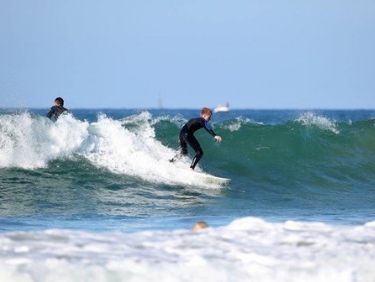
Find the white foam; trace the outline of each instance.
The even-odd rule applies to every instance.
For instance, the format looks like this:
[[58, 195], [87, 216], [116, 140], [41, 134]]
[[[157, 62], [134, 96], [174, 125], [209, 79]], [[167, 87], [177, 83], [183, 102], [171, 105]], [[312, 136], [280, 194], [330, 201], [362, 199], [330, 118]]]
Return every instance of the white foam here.
[[[228, 130], [232, 132], [240, 130], [241, 126], [244, 124], [249, 124], [253, 122], [248, 118], [242, 119], [244, 118], [238, 117], [234, 120], [230, 121], [231, 122], [222, 126], [223, 128]], [[262, 123], [257, 123], [260, 124]]]
[[324, 130], [328, 130], [336, 134], [340, 133], [338, 129], [337, 128], [335, 121], [329, 119], [325, 117], [317, 115], [311, 112], [307, 112], [303, 114], [296, 120], [299, 122], [304, 125], [314, 125]]
[[75, 150], [79, 148], [82, 142], [86, 139], [88, 123], [79, 121], [75, 119], [70, 115], [61, 116], [59, 120], [54, 123], [44, 117], [37, 116], [33, 117], [28, 113], [14, 114], [0, 115], [0, 167], [18, 167], [30, 169], [36, 168], [45, 167], [49, 161], [57, 158], [70, 157]]
[[338, 226], [319, 223], [296, 222], [274, 223], [266, 222], [258, 218], [241, 218], [226, 226], [195, 231], [189, 229], [169, 231], [149, 231], [133, 233], [92, 233], [80, 231], [54, 230], [0, 234], [0, 274], [3, 281], [110, 281], [114, 280], [127, 281], [304, 281], [375, 281], [375, 234], [373, 226], [364, 225], [358, 226]]
[[[151, 125], [151, 116], [148, 112], [138, 115], [128, 117], [120, 121], [111, 119], [102, 114], [99, 118], [98, 121], [90, 125], [90, 140], [86, 143], [86, 147], [83, 151], [84, 156], [97, 166], [106, 168], [115, 173], [119, 173], [139, 177], [148, 181], [160, 183], [185, 183], [208, 186], [201, 179], [197, 178], [185, 168], [189, 167], [189, 162], [186, 158], [172, 164], [169, 160], [177, 153], [174, 150], [165, 146], [155, 138], [155, 134], [154, 129]], [[216, 187], [210, 183], [209, 187]]]
[[364, 226], [375, 227], [375, 221], [373, 221], [366, 223], [366, 225]]
[[[119, 120], [110, 119], [104, 115], [100, 115], [97, 122], [90, 123], [77, 120], [71, 115], [62, 115], [55, 123], [44, 117], [38, 116], [32, 116], [28, 113], [0, 115], [0, 167], [17, 167], [33, 169], [47, 166], [49, 161], [56, 159], [71, 158], [77, 155], [84, 156], [97, 167], [105, 168], [113, 172], [138, 177], [151, 182], [174, 184], [188, 184], [211, 188], [221, 188], [218, 184], [206, 183], [186, 169], [190, 164], [190, 159], [183, 159], [175, 163], [170, 163], [169, 159], [175, 155], [176, 151], [164, 145], [155, 138], [155, 132], [153, 126], [155, 122], [150, 113], [144, 112]], [[198, 165], [197, 171], [201, 171]]]

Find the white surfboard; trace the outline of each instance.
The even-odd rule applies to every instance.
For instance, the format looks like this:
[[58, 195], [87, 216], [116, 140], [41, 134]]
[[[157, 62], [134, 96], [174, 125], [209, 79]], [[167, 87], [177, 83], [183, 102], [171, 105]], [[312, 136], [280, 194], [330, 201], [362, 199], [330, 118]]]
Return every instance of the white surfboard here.
[[169, 159], [169, 161], [179, 168], [187, 172], [194, 174], [194, 176], [202, 180], [206, 183], [211, 184], [209, 183], [215, 184], [222, 185], [226, 184], [232, 180], [228, 178], [224, 178], [216, 176], [203, 172], [199, 172], [195, 170], [191, 170], [191, 169], [186, 167], [187, 163], [179, 163], [181, 162], [175, 160], [175, 158], [171, 158], [173, 159]]
[[228, 178], [224, 178], [216, 176], [201, 172], [198, 172], [191, 170], [192, 173], [203, 180], [206, 183], [221, 184], [219, 185], [226, 184], [232, 180]]

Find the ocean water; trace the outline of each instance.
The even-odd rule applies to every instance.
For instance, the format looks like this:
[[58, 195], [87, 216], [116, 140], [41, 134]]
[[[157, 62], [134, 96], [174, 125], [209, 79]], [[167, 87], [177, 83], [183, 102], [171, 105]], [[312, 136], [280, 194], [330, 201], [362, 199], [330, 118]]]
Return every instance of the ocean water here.
[[[199, 110], [142, 110], [74, 109], [54, 123], [44, 117], [48, 109], [11, 110], [3, 108], [0, 113], [0, 281], [354, 281], [375, 281], [375, 110], [340, 111], [328, 110], [234, 110], [213, 115], [211, 123], [215, 132], [224, 139], [218, 144], [203, 129], [196, 133], [205, 152], [197, 171], [232, 179], [230, 183], [223, 185], [207, 182], [188, 171], [191, 159], [185, 158], [173, 164], [168, 161], [178, 152], [178, 130], [188, 119], [199, 115]], [[191, 227], [198, 221], [205, 221], [210, 227], [194, 232]]]

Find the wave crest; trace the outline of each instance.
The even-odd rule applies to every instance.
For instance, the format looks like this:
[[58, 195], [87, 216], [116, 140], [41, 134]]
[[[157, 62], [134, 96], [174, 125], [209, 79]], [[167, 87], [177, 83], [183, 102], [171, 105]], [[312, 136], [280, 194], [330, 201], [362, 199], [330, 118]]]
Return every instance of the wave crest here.
[[58, 158], [68, 157], [81, 146], [81, 144], [87, 137], [88, 133], [87, 131], [88, 123], [76, 120], [70, 115], [61, 116], [55, 123], [44, 117], [38, 116], [33, 116], [29, 113], [24, 113], [20, 114], [10, 114], [0, 115], [0, 167], [16, 167], [28, 169], [38, 168], [47, 166], [47, 163], [52, 160]]
[[336, 134], [339, 134], [340, 132], [337, 128], [336, 122], [325, 117], [317, 115], [314, 113], [310, 112], [306, 112], [301, 115], [296, 121], [306, 126], [312, 126], [310, 125], [316, 126], [321, 129], [324, 130], [328, 130]]

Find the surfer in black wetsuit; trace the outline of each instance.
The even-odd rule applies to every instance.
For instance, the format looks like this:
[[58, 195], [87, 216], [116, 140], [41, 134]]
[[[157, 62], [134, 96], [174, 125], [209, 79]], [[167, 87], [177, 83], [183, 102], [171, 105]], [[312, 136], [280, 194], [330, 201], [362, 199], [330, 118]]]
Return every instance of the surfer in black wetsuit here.
[[[213, 136], [217, 142], [221, 142], [221, 137], [217, 135], [210, 127], [208, 123], [212, 115], [211, 109], [205, 108], [201, 109], [201, 117], [190, 119], [182, 128], [180, 132], [179, 138], [181, 149], [181, 155], [188, 155], [187, 144], [188, 144], [193, 148], [196, 154], [192, 161], [190, 168], [193, 170], [202, 157], [203, 155], [203, 151], [197, 139], [195, 138], [194, 133], [201, 128], [205, 128], [207, 132]], [[170, 161], [174, 162], [174, 158]]]
[[67, 110], [64, 106], [64, 101], [61, 97], [57, 97], [54, 102], [54, 106], [52, 106], [50, 110], [47, 114], [47, 117], [50, 118], [51, 118], [53, 115], [56, 121], [60, 115], [64, 112], [68, 112], [68, 108]]

